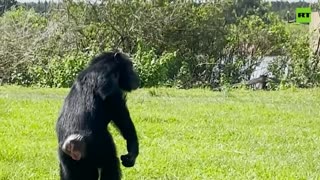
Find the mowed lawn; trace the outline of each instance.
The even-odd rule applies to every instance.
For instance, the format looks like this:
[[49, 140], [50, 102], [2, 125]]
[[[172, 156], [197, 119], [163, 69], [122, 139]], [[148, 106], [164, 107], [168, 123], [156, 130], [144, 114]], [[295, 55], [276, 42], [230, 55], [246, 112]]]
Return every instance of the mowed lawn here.
[[[301, 90], [293, 89], [282, 91], [249, 91], [241, 90], [226, 92], [214, 92], [207, 90], [182, 90], [162, 88], [158, 89], [141, 89], [128, 95], [128, 106], [137, 129], [140, 142], [140, 154], [134, 168], [122, 168], [123, 178], [129, 180], [150, 179], [200, 179], [320, 179], [320, 89]], [[10, 179], [19, 180], [32, 179], [39, 180], [58, 179], [57, 142], [55, 132], [55, 123], [61, 106], [68, 89], [52, 89], [26, 88], [8, 86], [0, 88], [0, 180]], [[111, 130], [117, 145], [119, 155], [126, 153], [125, 142], [118, 132], [111, 126]]]

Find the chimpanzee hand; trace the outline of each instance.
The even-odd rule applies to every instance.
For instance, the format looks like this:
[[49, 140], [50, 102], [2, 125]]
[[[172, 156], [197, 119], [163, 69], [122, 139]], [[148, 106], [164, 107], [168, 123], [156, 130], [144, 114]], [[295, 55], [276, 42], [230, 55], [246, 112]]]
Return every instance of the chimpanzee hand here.
[[133, 156], [135, 155], [128, 153], [130, 154], [122, 155], [121, 157], [122, 165], [126, 167], [133, 167], [135, 163], [136, 156]]

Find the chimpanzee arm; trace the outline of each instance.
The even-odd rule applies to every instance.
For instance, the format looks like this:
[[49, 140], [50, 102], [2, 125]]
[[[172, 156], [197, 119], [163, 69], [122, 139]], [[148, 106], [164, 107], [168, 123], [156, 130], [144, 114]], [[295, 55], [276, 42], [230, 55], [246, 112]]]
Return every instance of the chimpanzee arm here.
[[114, 116], [113, 117], [113, 121], [114, 123], [120, 131], [124, 138], [127, 142], [127, 148], [128, 154], [121, 157], [122, 161], [122, 164], [127, 167], [131, 167], [134, 165], [136, 157], [138, 156], [139, 152], [139, 145], [135, 127], [131, 119], [129, 111], [126, 105], [126, 103], [125, 99], [122, 94], [123, 93], [116, 93], [113, 97], [115, 98], [113, 102], [114, 102], [113, 111]]
[[119, 129], [124, 138], [126, 139], [127, 143], [127, 147], [128, 153], [130, 153], [137, 156], [139, 152], [138, 145], [138, 140], [136, 132], [135, 127], [132, 121], [128, 110], [126, 106], [121, 106], [122, 110], [121, 114], [119, 114], [118, 118], [116, 118], [114, 119], [114, 123]]

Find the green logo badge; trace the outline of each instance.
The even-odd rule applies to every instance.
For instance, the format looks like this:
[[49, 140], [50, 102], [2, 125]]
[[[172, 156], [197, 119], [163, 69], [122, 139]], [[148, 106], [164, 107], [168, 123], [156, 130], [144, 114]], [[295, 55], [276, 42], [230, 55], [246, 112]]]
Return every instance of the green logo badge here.
[[311, 21], [311, 8], [309, 7], [307, 8], [297, 8], [296, 11], [296, 22], [301, 23], [310, 23]]

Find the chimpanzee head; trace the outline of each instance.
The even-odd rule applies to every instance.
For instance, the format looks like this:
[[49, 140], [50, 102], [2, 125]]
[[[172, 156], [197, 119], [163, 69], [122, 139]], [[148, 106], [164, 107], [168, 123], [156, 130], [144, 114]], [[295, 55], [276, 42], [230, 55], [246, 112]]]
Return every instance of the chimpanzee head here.
[[122, 53], [118, 52], [114, 54], [114, 60], [115, 60], [117, 65], [116, 65], [118, 73], [118, 80], [119, 86], [123, 91], [127, 91], [129, 92], [136, 89], [140, 86], [140, 80], [138, 75], [135, 71], [133, 67], [133, 64], [129, 57]]

